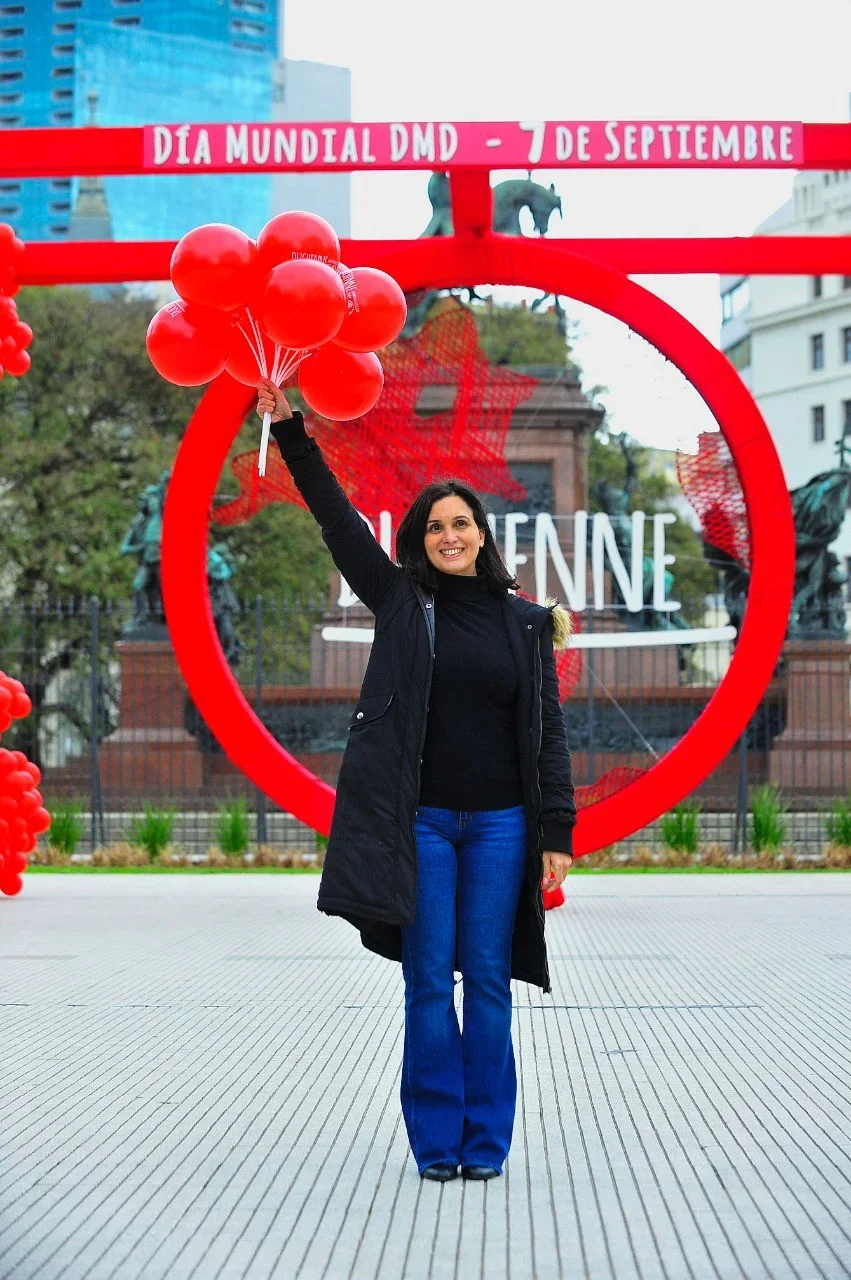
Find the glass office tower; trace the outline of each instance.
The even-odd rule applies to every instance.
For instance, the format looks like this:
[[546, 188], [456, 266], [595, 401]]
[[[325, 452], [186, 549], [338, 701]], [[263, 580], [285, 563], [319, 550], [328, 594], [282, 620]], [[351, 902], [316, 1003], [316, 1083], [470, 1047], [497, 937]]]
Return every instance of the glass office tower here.
[[[279, 45], [279, 0], [31, 0], [18, 4], [0, 4], [0, 128], [86, 124], [93, 102], [98, 125], [126, 125], [142, 123], [272, 119], [275, 62]], [[115, 239], [177, 238], [194, 225], [211, 220], [229, 222], [254, 235], [271, 214], [271, 178], [262, 175], [228, 176], [106, 178], [105, 184]], [[62, 239], [66, 237], [77, 184], [67, 179], [18, 181], [11, 176], [0, 179], [0, 220], [10, 222], [23, 239]]]

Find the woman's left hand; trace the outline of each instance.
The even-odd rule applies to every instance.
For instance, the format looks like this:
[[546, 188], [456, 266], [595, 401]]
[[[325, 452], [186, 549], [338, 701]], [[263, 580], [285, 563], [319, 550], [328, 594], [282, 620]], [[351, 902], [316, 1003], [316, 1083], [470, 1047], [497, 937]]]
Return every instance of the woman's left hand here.
[[572, 855], [555, 852], [543, 852], [543, 875], [542, 886], [544, 890], [552, 891], [561, 885], [565, 879], [572, 863]]

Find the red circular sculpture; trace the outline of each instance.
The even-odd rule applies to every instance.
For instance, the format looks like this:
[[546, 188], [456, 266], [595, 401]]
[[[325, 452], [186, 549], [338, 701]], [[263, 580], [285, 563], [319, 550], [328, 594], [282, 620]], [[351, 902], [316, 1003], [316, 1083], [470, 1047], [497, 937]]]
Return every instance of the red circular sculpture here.
[[[453, 287], [461, 280], [537, 288], [588, 303], [627, 323], [679, 367], [701, 395], [721, 426], [739, 472], [751, 522], [752, 572], [744, 623], [728, 671], [702, 714], [679, 743], [641, 777], [613, 795], [580, 811], [574, 850], [579, 855], [604, 847], [648, 824], [693, 790], [725, 756], [749, 721], [772, 675], [787, 627], [794, 577], [794, 532], [791, 505], [777, 454], [758, 408], [730, 363], [693, 325], [662, 300], [617, 272], [539, 240], [485, 238], [430, 238], [378, 259], [377, 265], [392, 275], [404, 290]], [[222, 375], [206, 392], [190, 422], [175, 461], [166, 501], [162, 553], [163, 596], [175, 652], [192, 698], [231, 760], [274, 801], [320, 832], [329, 832], [335, 791], [294, 760], [258, 721], [224, 659], [213, 624], [206, 575], [208, 525], [213, 496], [229, 448], [254, 397], [249, 389]]]

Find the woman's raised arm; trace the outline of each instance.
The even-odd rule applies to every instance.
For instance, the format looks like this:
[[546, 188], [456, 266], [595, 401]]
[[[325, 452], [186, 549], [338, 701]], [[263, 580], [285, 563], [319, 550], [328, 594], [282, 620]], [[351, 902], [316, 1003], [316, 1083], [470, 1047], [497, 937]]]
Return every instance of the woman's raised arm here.
[[391, 561], [342, 489], [325, 461], [318, 444], [306, 433], [301, 413], [292, 411], [282, 391], [269, 380], [262, 380], [258, 385], [257, 413], [262, 417], [266, 411], [272, 414], [271, 433], [302, 497], [318, 524], [336, 566], [360, 599], [373, 613], [377, 612], [385, 596], [393, 587], [400, 571]]

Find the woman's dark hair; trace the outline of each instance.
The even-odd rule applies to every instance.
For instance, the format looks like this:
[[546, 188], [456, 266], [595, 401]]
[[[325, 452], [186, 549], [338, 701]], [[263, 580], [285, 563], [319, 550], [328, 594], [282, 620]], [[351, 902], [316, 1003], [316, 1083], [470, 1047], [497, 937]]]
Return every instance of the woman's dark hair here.
[[460, 481], [450, 479], [430, 483], [421, 490], [404, 516], [398, 528], [396, 542], [396, 556], [398, 564], [409, 571], [419, 584], [431, 591], [439, 587], [440, 576], [429, 560], [425, 550], [426, 529], [433, 504], [453, 495], [461, 498], [470, 509], [477, 527], [484, 533], [484, 541], [476, 560], [477, 575], [487, 577], [489, 589], [495, 591], [518, 588], [518, 582], [509, 572], [499, 552], [481, 501], [476, 493]]

